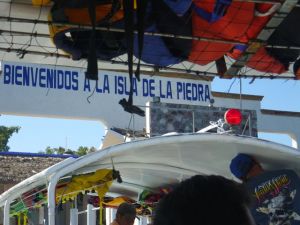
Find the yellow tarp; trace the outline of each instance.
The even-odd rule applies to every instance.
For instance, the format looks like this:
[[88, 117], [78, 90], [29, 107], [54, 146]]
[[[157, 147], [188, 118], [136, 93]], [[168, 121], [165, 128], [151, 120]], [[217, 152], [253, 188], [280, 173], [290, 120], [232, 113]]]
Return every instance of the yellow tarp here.
[[43, 6], [47, 5], [52, 1], [50, 0], [32, 0], [32, 5], [35, 6]]
[[128, 197], [124, 196], [119, 196], [121, 197], [117, 197], [112, 200], [108, 202], [103, 202], [103, 205], [107, 207], [117, 208], [120, 204], [124, 202], [132, 203], [136, 202], [134, 200]]
[[66, 185], [56, 189], [56, 201], [58, 202], [62, 201], [63, 202], [70, 199], [74, 199], [80, 192], [85, 191], [90, 191], [95, 190], [98, 194], [98, 195], [101, 199], [109, 189], [113, 181], [112, 172], [112, 170], [108, 169], [100, 169], [102, 170], [98, 170], [93, 173], [85, 174], [72, 177], [72, 179], [70, 183], [66, 184]]

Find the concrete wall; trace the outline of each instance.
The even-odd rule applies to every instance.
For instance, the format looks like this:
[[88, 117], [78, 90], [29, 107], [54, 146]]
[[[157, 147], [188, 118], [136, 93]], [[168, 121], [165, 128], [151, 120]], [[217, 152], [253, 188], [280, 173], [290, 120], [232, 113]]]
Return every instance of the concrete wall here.
[[[225, 112], [229, 109], [228, 108], [220, 107], [195, 106], [191, 105], [184, 105], [161, 103], [150, 103], [150, 127], [147, 132], [152, 136], [160, 135], [165, 134], [170, 132], [187, 133], [191, 133], [196, 132], [202, 129], [211, 125], [210, 122], [216, 122], [221, 119], [225, 120], [224, 119]], [[244, 109], [242, 112], [242, 121], [240, 125], [232, 126], [231, 129], [233, 133], [238, 134], [250, 136], [257, 137], [257, 121], [256, 110], [248, 110]], [[216, 128], [209, 132], [217, 132]]]
[[264, 132], [278, 134], [286, 134], [291, 137], [292, 141], [292, 147], [297, 148], [295, 149], [299, 150], [300, 138], [300, 113], [296, 112], [277, 111], [275, 110], [262, 110], [258, 112], [258, 127], [259, 131]]

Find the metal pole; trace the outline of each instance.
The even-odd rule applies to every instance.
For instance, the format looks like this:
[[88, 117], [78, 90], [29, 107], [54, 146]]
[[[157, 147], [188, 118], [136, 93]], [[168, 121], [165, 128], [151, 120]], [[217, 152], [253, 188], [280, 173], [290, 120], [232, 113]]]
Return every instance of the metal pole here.
[[10, 220], [9, 222], [10, 218], [9, 215], [10, 211], [10, 207], [11, 199], [8, 198], [5, 202], [3, 214], [4, 214], [3, 219], [3, 225], [9, 225], [10, 223], [9, 224]]
[[93, 210], [93, 205], [89, 204], [87, 204], [87, 225], [96, 225], [96, 211]]
[[77, 208], [74, 208], [70, 209], [70, 225], [78, 225], [78, 210]]
[[195, 131], [195, 118], [194, 111], [192, 111], [192, 127], [194, 133]]
[[251, 125], [252, 122], [251, 117], [251, 113], [249, 113], [249, 136], [252, 136], [252, 123]]

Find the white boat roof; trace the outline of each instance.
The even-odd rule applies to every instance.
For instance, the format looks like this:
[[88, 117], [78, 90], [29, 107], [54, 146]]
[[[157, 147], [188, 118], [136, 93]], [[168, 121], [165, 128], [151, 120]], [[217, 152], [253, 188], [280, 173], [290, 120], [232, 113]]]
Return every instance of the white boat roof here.
[[141, 191], [145, 189], [155, 189], [163, 186], [180, 182], [182, 180], [195, 174], [215, 174], [224, 176], [228, 178], [234, 179], [229, 169], [229, 165], [232, 158], [238, 153], [247, 153], [254, 156], [262, 164], [265, 169], [278, 169], [287, 168], [295, 170], [300, 175], [300, 153], [293, 148], [279, 144], [255, 138], [230, 135], [207, 133], [193, 134], [178, 134], [166, 136], [155, 137], [147, 139], [120, 144], [74, 159], [57, 164], [27, 179], [3, 193], [0, 197], [0, 206], [4, 205], [5, 201], [9, 198], [12, 200], [31, 189], [49, 181], [50, 177], [58, 173], [63, 176], [92, 172], [101, 168], [112, 168], [112, 161], [115, 169], [119, 170], [124, 183], [119, 184], [115, 180], [109, 192], [119, 195], [124, 195], [136, 199]]

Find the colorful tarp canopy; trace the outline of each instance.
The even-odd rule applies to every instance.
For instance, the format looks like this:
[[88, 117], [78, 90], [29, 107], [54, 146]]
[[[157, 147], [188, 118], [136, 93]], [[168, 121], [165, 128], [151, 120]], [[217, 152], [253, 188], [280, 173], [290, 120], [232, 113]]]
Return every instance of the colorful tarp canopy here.
[[[299, 53], [300, 45], [297, 30], [294, 29], [299, 19], [299, 4], [297, 0], [287, 1], [274, 0], [263, 3], [225, 0], [181, 0], [176, 2], [166, 0], [162, 1], [149, 1], [146, 7], [143, 28], [145, 32], [142, 52], [140, 52], [139, 36], [135, 33], [133, 41], [133, 55], [142, 60], [141, 67], [143, 71], [166, 71], [190, 73], [195, 75], [230, 77], [239, 76], [298, 79], [299, 73]], [[5, 1], [0, 3], [0, 18], [1, 32], [0, 51], [1, 59], [15, 61], [20, 60], [57, 65], [67, 65], [87, 68], [87, 59], [90, 53], [89, 46], [92, 33], [88, 4], [77, 0], [74, 7], [75, 1], [65, 1], [64, 5], [57, 1], [27, 1]], [[97, 0], [95, 10], [96, 30], [93, 34], [96, 41], [95, 53], [98, 59], [99, 69], [127, 70], [127, 52], [129, 48], [126, 35], [124, 3], [128, 1], [105, 1]], [[138, 11], [139, 5], [134, 1], [134, 7], [133, 18]], [[136, 16], [134, 23], [139, 24]], [[139, 61], [133, 60], [133, 66]], [[279, 12], [281, 17], [276, 16]]]

